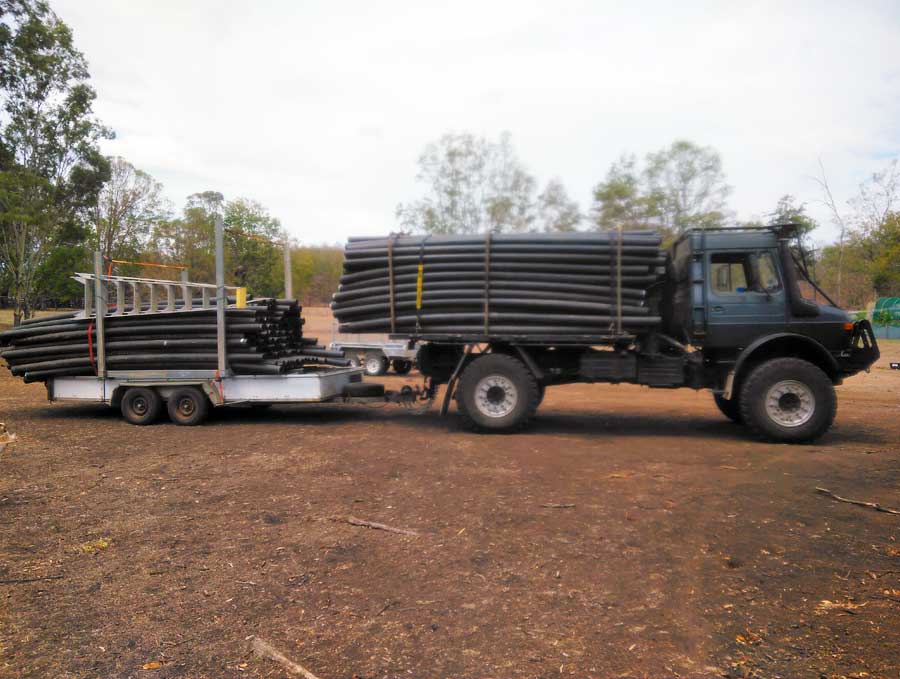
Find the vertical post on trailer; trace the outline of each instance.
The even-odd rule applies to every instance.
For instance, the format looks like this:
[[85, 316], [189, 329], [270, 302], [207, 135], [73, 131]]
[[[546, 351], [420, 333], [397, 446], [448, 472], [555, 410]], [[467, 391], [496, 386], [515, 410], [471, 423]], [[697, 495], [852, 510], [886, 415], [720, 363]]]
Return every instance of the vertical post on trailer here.
[[192, 291], [187, 284], [189, 282], [188, 271], [186, 268], [181, 270], [182, 294], [184, 302], [183, 307], [184, 310], [192, 310]]
[[224, 273], [224, 223], [221, 216], [217, 216], [215, 222], [216, 273], [217, 345], [217, 358], [218, 372], [220, 377], [226, 376], [227, 372], [226, 351], [226, 305]]
[[105, 348], [105, 317], [107, 309], [107, 303], [106, 284], [104, 276], [102, 252], [96, 251], [94, 255], [94, 305], [96, 312], [95, 320], [96, 338], [96, 351], [97, 376], [102, 379], [106, 377]]
[[284, 293], [286, 299], [293, 299], [292, 280], [292, 273], [291, 256], [290, 243], [288, 239], [285, 239], [284, 244]]

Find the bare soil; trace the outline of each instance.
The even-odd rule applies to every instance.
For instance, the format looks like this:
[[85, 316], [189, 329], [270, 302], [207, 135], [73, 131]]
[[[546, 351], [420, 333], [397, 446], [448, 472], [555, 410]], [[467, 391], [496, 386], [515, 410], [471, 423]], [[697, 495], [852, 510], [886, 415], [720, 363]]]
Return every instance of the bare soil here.
[[[654, 390], [628, 386], [582, 385], [551, 388], [534, 425], [521, 435], [485, 436], [459, 431], [457, 417], [384, 408], [322, 406], [220, 410], [205, 427], [130, 426], [105, 407], [48, 404], [42, 385], [25, 385], [0, 370], [0, 419], [20, 437], [0, 457], [0, 677], [287, 677], [281, 665], [251, 655], [251, 636], [257, 635], [323, 679], [393, 677], [899, 677], [900, 664], [900, 516], [835, 501], [814, 491], [818, 485], [850, 498], [900, 506], [900, 371], [890, 371], [887, 360], [900, 360], [900, 344], [884, 344], [881, 364], [839, 387], [839, 412], [834, 429], [815, 445], [791, 446], [757, 442], [718, 413], [708, 393]], [[309, 331], [328, 341], [328, 312], [309, 310]], [[419, 532], [409, 535], [351, 525], [348, 516]], [[419, 380], [414, 375], [386, 380], [393, 386]]]

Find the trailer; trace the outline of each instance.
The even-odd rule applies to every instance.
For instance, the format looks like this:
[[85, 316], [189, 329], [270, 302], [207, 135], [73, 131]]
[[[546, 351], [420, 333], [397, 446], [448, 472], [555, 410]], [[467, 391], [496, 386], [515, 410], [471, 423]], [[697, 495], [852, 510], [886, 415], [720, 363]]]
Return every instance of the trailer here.
[[363, 368], [367, 376], [380, 376], [386, 374], [390, 368], [398, 375], [406, 375], [414, 368], [418, 348], [414, 342], [396, 341], [368, 341], [333, 339], [329, 346], [330, 350], [341, 352], [353, 363]]
[[[311, 368], [284, 374], [237, 374], [230, 368], [229, 345], [226, 339], [226, 306], [233, 293], [236, 304], [228, 309], [246, 307], [246, 290], [225, 285], [223, 266], [224, 226], [220, 217], [216, 222], [216, 284], [190, 282], [185, 275], [178, 281], [115, 276], [104, 271], [101, 253], [95, 253], [93, 274], [76, 274], [75, 279], [84, 286], [85, 308], [75, 317], [91, 321], [86, 333], [95, 375], [54, 375], [44, 379], [49, 401], [103, 404], [118, 408], [127, 421], [140, 425], [154, 424], [165, 410], [173, 423], [188, 426], [199, 425], [207, 418], [210, 408], [241, 405], [259, 407], [277, 404], [324, 404], [397, 403], [408, 407], [419, 401], [428, 401], [432, 395], [407, 386], [398, 391], [385, 390], [382, 384], [362, 383], [363, 369], [356, 366], [340, 368]], [[215, 311], [215, 343], [217, 368], [213, 370], [179, 367], [148, 369], [115, 369], [109, 365], [107, 323], [116, 317], [137, 316], [174, 320], [183, 312], [208, 312]], [[130, 303], [126, 303], [126, 293], [130, 293]]]

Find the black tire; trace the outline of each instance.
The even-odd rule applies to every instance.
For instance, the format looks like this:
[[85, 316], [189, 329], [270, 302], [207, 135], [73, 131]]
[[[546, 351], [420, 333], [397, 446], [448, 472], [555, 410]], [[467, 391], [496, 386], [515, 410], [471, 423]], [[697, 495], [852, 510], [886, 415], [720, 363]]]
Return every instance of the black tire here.
[[742, 424], [743, 420], [740, 411], [739, 398], [733, 394], [731, 399], [727, 400], [722, 396], [718, 394], [714, 394], [714, 401], [719, 410], [730, 420], [738, 424]]
[[196, 426], [202, 424], [208, 416], [209, 406], [209, 401], [206, 395], [199, 389], [195, 387], [188, 387], [176, 390], [167, 401], [167, 408], [170, 420], [178, 426]]
[[138, 425], [148, 425], [153, 423], [158, 419], [162, 409], [162, 400], [158, 393], [153, 389], [141, 387], [132, 387], [127, 390], [121, 400], [120, 407], [123, 416], [128, 422]]
[[546, 390], [546, 386], [542, 384], [538, 384], [538, 398], [537, 405], [539, 406], [543, 401], [545, 396]]
[[463, 370], [456, 392], [457, 406], [467, 427], [486, 432], [504, 433], [518, 430], [525, 426], [536, 412], [540, 399], [539, 385], [524, 363], [511, 356], [503, 354], [486, 354], [475, 359]]
[[394, 359], [391, 364], [393, 369], [396, 374], [401, 375], [406, 375], [411, 371], [412, 367], [412, 362], [407, 360], [399, 359]]
[[386, 356], [379, 352], [370, 352], [366, 354], [363, 366], [367, 375], [374, 376], [380, 376], [385, 374], [388, 370], [390, 364]]
[[347, 397], [383, 397], [385, 393], [384, 385], [372, 383], [350, 383], [345, 386], [342, 393]]
[[755, 367], [744, 381], [740, 392], [739, 403], [742, 420], [754, 434], [765, 439], [780, 442], [799, 443], [812, 441], [824, 434], [831, 426], [836, 415], [837, 403], [833, 385], [829, 377], [817, 366], [805, 360], [794, 358], [780, 358], [767, 361]]

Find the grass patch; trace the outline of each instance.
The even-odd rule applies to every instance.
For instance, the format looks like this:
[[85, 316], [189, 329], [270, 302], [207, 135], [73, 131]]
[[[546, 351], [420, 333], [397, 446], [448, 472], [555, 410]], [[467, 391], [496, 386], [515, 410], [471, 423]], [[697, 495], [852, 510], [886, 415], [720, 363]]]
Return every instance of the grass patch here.
[[[13, 324], [13, 309], [0, 309], [0, 331], [6, 330], [12, 328]], [[74, 311], [71, 309], [66, 310], [45, 310], [36, 312], [35, 316], [39, 317], [57, 314], [66, 311]]]

